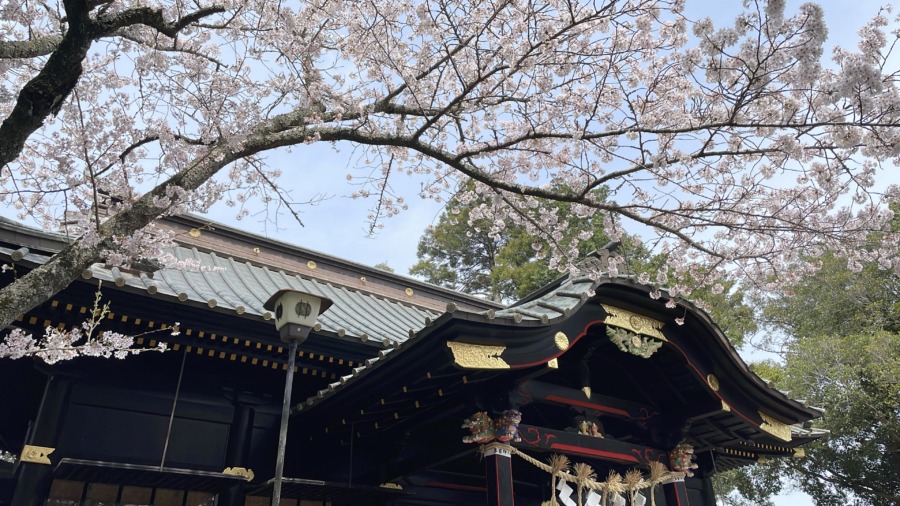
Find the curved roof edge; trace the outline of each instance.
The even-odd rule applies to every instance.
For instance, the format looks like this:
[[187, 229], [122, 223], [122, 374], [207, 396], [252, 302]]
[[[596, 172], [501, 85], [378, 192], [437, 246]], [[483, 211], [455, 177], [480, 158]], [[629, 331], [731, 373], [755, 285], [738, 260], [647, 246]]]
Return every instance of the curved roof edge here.
[[[599, 301], [606, 298], [600, 293], [612, 290], [627, 292], [632, 304], [636, 301], [643, 307], [654, 305], [660, 306], [652, 310], [655, 314], [670, 312], [674, 324], [674, 310], [666, 309], [664, 303], [650, 298], [651, 287], [637, 283], [627, 278], [602, 278], [594, 281], [586, 276], [565, 280], [540, 296], [500, 311], [465, 312], [461, 311], [445, 313], [433, 323], [416, 333], [394, 350], [386, 350], [378, 357], [332, 384], [300, 404], [298, 408], [311, 407], [364, 378], [374, 367], [380, 367], [401, 356], [407, 350], [421, 345], [437, 332], [444, 331], [447, 336], [455, 335], [449, 330], [452, 325], [476, 323], [497, 326], [552, 330], [556, 326], [574, 317], [584, 305], [591, 301]], [[762, 401], [767, 405], [779, 405], [787, 408], [791, 415], [779, 413], [780, 417], [790, 418], [789, 424], [821, 417], [824, 411], [807, 405], [789, 397], [786, 393], [776, 389], [753, 373], [721, 330], [705, 312], [688, 302], [684, 302], [679, 305], [691, 314], [706, 329], [707, 339], [717, 350], [717, 356], [725, 358], [725, 362], [719, 361], [729, 374], [744, 379], [739, 386], [741, 394]], [[548, 362], [565, 351], [548, 345], [544, 362]], [[514, 340], [509, 339], [509, 347], [515, 346]], [[638, 297], [646, 297], [644, 302]], [[698, 381], [706, 381], [701, 377]]]

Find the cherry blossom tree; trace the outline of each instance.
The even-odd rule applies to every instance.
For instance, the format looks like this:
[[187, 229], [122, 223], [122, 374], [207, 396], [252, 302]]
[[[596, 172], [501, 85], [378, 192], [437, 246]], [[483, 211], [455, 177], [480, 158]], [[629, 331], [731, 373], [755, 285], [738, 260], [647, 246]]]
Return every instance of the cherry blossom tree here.
[[[735, 278], [757, 287], [780, 284], [816, 267], [815, 255], [828, 248], [842, 253], [852, 267], [871, 260], [898, 270], [898, 236], [885, 231], [900, 189], [875, 183], [900, 160], [898, 73], [887, 66], [898, 23], [887, 7], [862, 29], [858, 48], [836, 49], [827, 61], [823, 47], [827, 32], [821, 8], [811, 3], [786, 13], [784, 0], [748, 1], [746, 10], [730, 25], [716, 28], [709, 19], [689, 20], [682, 13], [684, 0], [414, 0], [302, 0], [279, 2], [260, 0], [7, 0], [0, 7], [0, 199], [53, 230], [65, 216], [78, 223], [72, 242], [52, 259], [0, 290], [0, 322], [7, 326], [21, 311], [41, 304], [97, 260], [122, 265], [139, 258], [160, 257], [172, 238], [152, 223], [163, 215], [204, 210], [224, 198], [245, 213], [249, 204], [292, 207], [282, 179], [302, 177], [302, 166], [285, 175], [267, 165], [266, 152], [314, 143], [353, 143], [372, 174], [355, 193], [375, 200], [373, 223], [404, 210], [411, 196], [393, 193], [391, 181], [406, 174], [425, 179], [421, 196], [436, 198], [451, 190], [462, 203], [488, 196], [471, 214], [473, 221], [489, 217], [495, 232], [512, 222], [524, 226], [537, 238], [534, 247], [561, 271], [573, 266], [584, 234], [566, 234], [570, 216], [560, 215], [547, 199], [569, 202], [573, 217], [601, 213], [608, 234], [640, 226], [650, 246], [669, 260], [650, 281], [683, 298], [698, 284], [717, 289], [720, 279]], [[609, 193], [603, 202], [591, 197], [603, 185]]]

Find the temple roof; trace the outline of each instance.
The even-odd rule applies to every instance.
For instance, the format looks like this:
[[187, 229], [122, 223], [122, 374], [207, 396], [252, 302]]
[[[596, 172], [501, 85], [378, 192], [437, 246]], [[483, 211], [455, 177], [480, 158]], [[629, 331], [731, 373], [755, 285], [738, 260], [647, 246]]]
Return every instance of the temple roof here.
[[[623, 276], [612, 279], [595, 279], [588, 276], [563, 277], [516, 303], [505, 307], [501, 305], [303, 248], [247, 233], [219, 224], [212, 224], [192, 216], [167, 218], [160, 225], [173, 231], [179, 245], [169, 251], [178, 259], [198, 262], [200, 269], [162, 269], [151, 272], [120, 269], [95, 263], [83, 277], [96, 279], [124, 290], [251, 319], [270, 320], [273, 315], [262, 304], [277, 290], [287, 288], [303, 291], [331, 299], [335, 304], [318, 318], [315, 333], [358, 339], [379, 344], [382, 348], [406, 348], [430, 334], [438, 326], [452, 319], [482, 322], [496, 326], [540, 327], [567, 320], [603, 286], [623, 286], [648, 294], [652, 289]], [[63, 234], [39, 231], [0, 217], [0, 255], [11, 259], [19, 244], [30, 249], [18, 262], [28, 265], [41, 265], [68, 240]], [[735, 372], [749, 379], [757, 391], [767, 392], [782, 402], [820, 415], [822, 411], [791, 399], [751, 372], [730, 343], [707, 314], [685, 300], [679, 303], [715, 334], [714, 340]], [[364, 366], [354, 370], [354, 374], [330, 385], [308, 403], [329, 396], [348, 385], [368, 368]], [[603, 249], [585, 259], [587, 269], [606, 262], [611, 253]], [[387, 349], [366, 363], [372, 366], [391, 350]]]
[[[380, 366], [388, 359], [397, 357], [406, 348], [434, 333], [437, 326], [449, 324], [452, 319], [470, 321], [479, 319], [492, 325], [535, 326], [551, 325], [567, 319], [571, 316], [603, 287], [622, 287], [649, 294], [653, 287], [642, 285], [625, 276], [614, 279], [601, 278], [596, 280], [588, 276], [564, 278], [525, 300], [498, 311], [490, 310], [469, 314], [451, 311], [446, 314], [432, 326], [422, 329], [403, 343], [399, 350], [384, 350], [348, 375], [330, 384], [299, 407], [311, 407], [362, 379], [371, 367]], [[687, 310], [713, 332], [716, 342], [730, 359], [730, 366], [736, 368], [756, 389], [813, 417], [820, 417], [825, 412], [820, 408], [808, 406], [805, 401], [792, 399], [787, 392], [775, 388], [771, 382], [759, 377], [751, 371], [730, 342], [706, 312], [683, 300], [679, 305]], [[593, 254], [598, 259], [608, 257], [608, 251]], [[810, 431], [798, 427], [796, 433], [805, 435]]]
[[[625, 277], [579, 276], [561, 278], [513, 305], [504, 306], [407, 278], [190, 217], [169, 218], [161, 224], [174, 232], [178, 246], [169, 251], [178, 259], [196, 262], [201, 269], [123, 269], [93, 264], [82, 276], [88, 284], [99, 280], [137, 305], [156, 299], [180, 310], [185, 306], [197, 309], [194, 313], [234, 331], [235, 323], [252, 325], [245, 338], [228, 343], [203, 341], [208, 353], [235, 360], [235, 352], [247, 353], [259, 327], [273, 316], [262, 306], [276, 290], [290, 288], [330, 298], [335, 304], [318, 318], [314, 333], [329, 343], [336, 365], [318, 365], [331, 382], [309, 382], [306, 392], [314, 394], [296, 407], [330, 422], [358, 418], [357, 430], [369, 430], [371, 434], [434, 408], [471, 396], [490, 380], [522, 382], [556, 367], [557, 358], [571, 362], [590, 350], [591, 343], [605, 342], [607, 352], [617, 354], [602, 329], [624, 319], [638, 322], [637, 328], [651, 321], [657, 328], [648, 334], [668, 344], [650, 361], [628, 355], [609, 355], [604, 364], [627, 362], [654, 374], [646, 379], [632, 376], [628, 380], [659, 394], [650, 401], [677, 402], [681, 392], [696, 402], [688, 416], [698, 443], [711, 449], [730, 444], [738, 465], [743, 439], [754, 439], [782, 453], [823, 434], [802, 425], [823, 412], [791, 399], [752, 373], [708, 314], [683, 300], [674, 311], [649, 296], [650, 288]], [[0, 255], [28, 268], [43, 264], [67, 242], [61, 234], [41, 232], [0, 218]], [[377, 345], [377, 357], [341, 361], [349, 343], [337, 336]], [[462, 365], [453, 345], [477, 348], [486, 367]], [[602, 250], [585, 261], [602, 265], [585, 272], [602, 272], [610, 253]], [[284, 355], [276, 343], [267, 359], [273, 369], [283, 364]], [[675, 313], [685, 316], [685, 325], [676, 324]], [[331, 364], [326, 358], [319, 350], [318, 363]]]
[[[659, 318], [667, 312], [664, 301], [649, 299], [650, 288], [623, 277], [592, 279], [588, 276], [562, 279], [529, 298], [506, 309], [476, 312], [450, 311], [396, 348], [384, 350], [297, 405], [294, 412], [324, 419], [354, 421], [357, 433], [374, 435], [407, 417], [433, 408], [437, 412], [451, 411], [452, 397], [469, 398], [479, 389], [477, 385], [507, 377], [514, 385], [560, 367], [556, 362], [589, 332], [594, 343], [601, 335], [588, 330], [598, 324], [618, 325], [608, 311], [623, 310], [631, 318]], [[636, 363], [627, 354], [613, 360], [655, 367], [669, 385], [646, 383], [647, 388], [659, 390], [664, 397], [679, 390], [697, 403], [688, 416], [689, 437], [699, 449], [719, 451], [718, 469], [727, 469], [752, 462], [763, 454], [787, 455], [799, 446], [828, 434], [807, 424], [810, 420], [822, 416], [823, 411], [795, 399], [754, 374], [706, 313], [686, 302], [681, 302], [677, 313], [686, 315], [686, 324], [679, 326], [672, 316], [659, 327], [667, 341], [667, 352]], [[454, 345], [464, 345], [466, 354], [485, 352], [480, 363], [460, 361]], [[753, 448], [742, 446], [752, 440]], [[406, 391], [424, 392], [414, 396]], [[340, 431], [340, 425], [329, 430]]]
[[[377, 342], [384, 346], [395, 346], [439, 316], [449, 303], [472, 310], [500, 307], [496, 304], [425, 283], [287, 244], [240, 232], [218, 224], [211, 226], [190, 217], [169, 219], [162, 225], [175, 231], [179, 245], [168, 251], [178, 259], [198, 264], [201, 268], [170, 268], [147, 272], [95, 264], [83, 276], [126, 290], [249, 318], [268, 320], [274, 316], [263, 308], [263, 303], [277, 290], [287, 288], [306, 292], [330, 299], [336, 304], [319, 318], [316, 332]], [[62, 234], [43, 232], [0, 218], [3, 230], [14, 232], [16, 239], [5, 242], [29, 246], [30, 250], [19, 262], [32, 266], [44, 264], [67, 240]], [[0, 256], [9, 257], [19, 248], [0, 246]]]

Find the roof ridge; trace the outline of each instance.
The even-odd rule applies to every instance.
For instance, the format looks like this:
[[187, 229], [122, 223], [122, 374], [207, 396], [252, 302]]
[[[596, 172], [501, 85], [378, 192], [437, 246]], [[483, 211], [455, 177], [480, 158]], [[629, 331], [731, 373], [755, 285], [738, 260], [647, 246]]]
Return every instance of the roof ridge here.
[[[214, 247], [214, 241], [204, 240], [203, 232], [209, 230], [209, 236], [221, 238], [219, 242], [230, 241], [233, 247], [227, 254], [236, 260], [252, 262], [256, 265], [284, 269], [304, 276], [300, 263], [293, 268], [284, 267], [281, 263], [297, 262], [302, 257], [312, 270], [329, 267], [328, 271], [348, 279], [337, 283], [353, 286], [351, 280], [372, 283], [378, 281], [390, 286], [408, 288], [429, 294], [431, 298], [447, 301], [452, 300], [474, 309], [503, 308], [502, 304], [432, 284], [406, 275], [384, 271], [377, 268], [294, 244], [241, 230], [194, 215], [182, 215], [174, 217], [167, 217], [163, 222], [177, 233], [176, 242], [187, 247], [196, 247], [202, 250], [216, 251], [221, 255], [226, 254], [221, 248]], [[246, 246], [245, 252], [240, 246]], [[393, 297], [399, 301], [403, 298]]]

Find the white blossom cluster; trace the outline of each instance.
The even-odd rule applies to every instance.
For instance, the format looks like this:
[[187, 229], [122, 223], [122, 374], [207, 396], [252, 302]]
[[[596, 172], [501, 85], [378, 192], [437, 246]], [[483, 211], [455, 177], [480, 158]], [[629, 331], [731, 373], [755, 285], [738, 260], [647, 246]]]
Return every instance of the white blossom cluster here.
[[[50, 364], [79, 357], [124, 358], [128, 356], [149, 351], [166, 351], [167, 345], [161, 342], [154, 348], [134, 348], [135, 337], [111, 331], [100, 331], [98, 328], [109, 313], [109, 303], [102, 303], [102, 295], [98, 287], [90, 319], [68, 330], [50, 326], [45, 327], [43, 337], [36, 339], [31, 334], [20, 328], [13, 328], [0, 343], [0, 359], [5, 358], [16, 359], [31, 356], [35, 356]], [[179, 322], [168, 330], [169, 335], [175, 336], [179, 334]]]
[[[0, 202], [55, 229], [65, 214], [76, 222], [81, 244], [113, 265], [160, 255], [173, 238], [146, 226], [159, 216], [206, 209], [222, 200], [242, 219], [257, 211], [299, 213], [298, 203], [316, 200], [319, 182], [304, 178], [304, 166], [271, 167], [265, 154], [278, 149], [303, 150], [309, 143], [351, 144], [359, 158], [349, 177], [353, 197], [371, 199], [370, 231], [413, 205], [396, 178], [414, 177], [420, 198], [486, 202], [470, 215], [473, 221], [487, 219], [494, 235], [515, 222], [534, 234], [534, 249], [560, 271], [575, 271], [580, 244], [593, 239], [590, 232], [573, 232], [575, 219], [598, 214], [610, 236], [640, 233], [645, 245], [668, 260], [650, 282], [676, 298], [689, 297], [697, 286], [716, 287], [734, 279], [759, 290], [776, 290], [817, 267], [816, 256], [829, 249], [845, 256], [854, 269], [869, 261], [900, 272], [892, 206], [900, 204], [900, 188], [882, 181], [900, 162], [900, 96], [890, 54], [897, 40], [898, 18], [885, 6], [861, 31], [857, 48], [824, 49], [828, 31], [821, 6], [807, 3], [788, 13], [784, 0], [747, 0], [745, 11], [730, 23], [685, 19], [682, 0], [403, 1], [399, 0], [231, 1], [120, 0], [90, 11], [92, 21], [111, 23], [138, 12], [158, 13], [92, 42], [73, 89], [0, 171]], [[25, 108], [20, 93], [50, 61], [42, 47], [69, 31], [64, 3], [11, 0], [0, 5], [0, 117]], [[572, 213], [563, 216], [546, 199], [568, 201]], [[627, 274], [627, 266], [613, 263], [609, 275]]]

